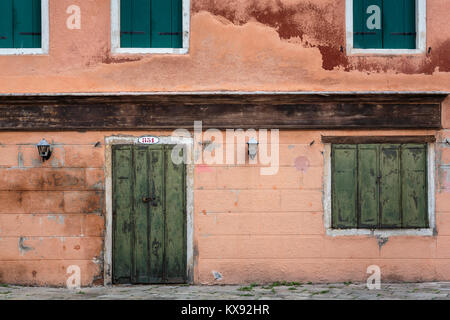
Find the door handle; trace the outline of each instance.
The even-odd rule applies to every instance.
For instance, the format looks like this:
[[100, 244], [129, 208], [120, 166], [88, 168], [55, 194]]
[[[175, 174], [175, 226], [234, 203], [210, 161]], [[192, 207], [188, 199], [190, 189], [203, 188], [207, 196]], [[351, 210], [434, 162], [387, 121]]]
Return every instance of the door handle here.
[[143, 197], [142, 200], [145, 203], [151, 202], [152, 206], [156, 206], [158, 205], [157, 202], [157, 198], [155, 197]]

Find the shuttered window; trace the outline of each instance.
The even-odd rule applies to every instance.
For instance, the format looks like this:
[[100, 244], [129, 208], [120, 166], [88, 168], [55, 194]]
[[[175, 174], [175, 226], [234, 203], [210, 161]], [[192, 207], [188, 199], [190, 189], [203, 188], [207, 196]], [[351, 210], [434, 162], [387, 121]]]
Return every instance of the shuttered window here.
[[332, 144], [332, 227], [338, 229], [355, 228], [378, 229], [401, 228], [428, 228], [427, 171], [427, 144]]
[[41, 0], [0, 0], [0, 48], [41, 48]]
[[353, 44], [354, 48], [373, 49], [416, 49], [416, 0], [353, 0], [353, 26], [354, 30]]
[[120, 0], [120, 48], [182, 48], [182, 0]]

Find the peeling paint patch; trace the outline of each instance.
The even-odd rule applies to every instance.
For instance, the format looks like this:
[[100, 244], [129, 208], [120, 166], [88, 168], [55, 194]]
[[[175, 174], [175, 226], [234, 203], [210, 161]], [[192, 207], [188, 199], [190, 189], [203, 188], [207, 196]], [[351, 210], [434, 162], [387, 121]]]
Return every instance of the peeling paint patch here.
[[28, 239], [27, 238], [22, 236], [20, 238], [19, 236], [18, 245], [19, 251], [22, 256], [29, 251], [34, 250], [34, 248], [30, 247], [24, 245], [24, 241]]
[[217, 271], [212, 271], [212, 273], [214, 277], [215, 280], [220, 281], [224, 278], [223, 277], [221, 273]]
[[388, 242], [389, 238], [385, 237], [384, 237], [377, 235], [376, 237], [379, 248], [381, 250], [382, 247]]

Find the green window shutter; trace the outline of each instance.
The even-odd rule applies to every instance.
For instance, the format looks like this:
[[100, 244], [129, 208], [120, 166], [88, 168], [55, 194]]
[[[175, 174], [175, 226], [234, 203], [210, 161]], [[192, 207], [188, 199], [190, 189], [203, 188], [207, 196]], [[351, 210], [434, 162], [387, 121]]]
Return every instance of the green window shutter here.
[[0, 48], [14, 48], [13, 33], [13, 0], [1, 0], [0, 3]]
[[424, 228], [428, 226], [427, 184], [427, 152], [426, 145], [422, 144], [408, 144], [402, 146], [401, 152], [402, 174], [402, 197], [403, 219], [403, 228]]
[[382, 18], [383, 6], [383, 0], [353, 0], [353, 21], [354, 27], [353, 48], [383, 48], [382, 20], [380, 29], [375, 28], [373, 29], [369, 29], [367, 23], [368, 19], [374, 14], [372, 13], [367, 13], [368, 8], [371, 6], [377, 6], [381, 9], [380, 16], [381, 20]]
[[415, 0], [383, 0], [383, 47], [390, 49], [416, 49], [416, 19]]
[[133, 0], [121, 0], [120, 3], [120, 46], [123, 48], [128, 48], [132, 47], [132, 8]]
[[358, 193], [359, 215], [360, 215], [358, 228], [376, 228], [379, 224], [379, 163], [378, 158], [379, 148], [377, 145], [363, 144], [358, 146]]
[[152, 35], [152, 48], [178, 48], [182, 47], [181, 38], [182, 40], [182, 0], [152, 0], [152, 13], [151, 17]]
[[13, 22], [14, 44], [14, 48], [41, 48], [41, 0], [13, 0]]
[[357, 168], [357, 152], [356, 145], [333, 145], [332, 150], [332, 228], [357, 228]]
[[429, 223], [428, 218], [427, 183], [427, 144], [375, 144], [341, 145], [337, 144], [332, 146], [332, 228], [367, 228], [371, 229], [380, 228], [386, 229], [393, 228], [427, 228]]
[[140, 48], [182, 48], [182, 0], [121, 0], [120, 13], [121, 43], [121, 47]]
[[150, 22], [151, 0], [121, 0], [120, 17], [121, 47], [138, 48], [146, 48], [150, 47], [151, 37], [150, 26]]

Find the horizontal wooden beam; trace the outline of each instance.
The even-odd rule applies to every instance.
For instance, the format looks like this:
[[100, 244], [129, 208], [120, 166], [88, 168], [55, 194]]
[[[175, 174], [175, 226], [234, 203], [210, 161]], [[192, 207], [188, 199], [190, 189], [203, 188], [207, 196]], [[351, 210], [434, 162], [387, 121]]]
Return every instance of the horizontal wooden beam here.
[[194, 121], [203, 121], [203, 128], [235, 128], [321, 129], [384, 129], [388, 128], [411, 129], [441, 128], [441, 102], [447, 96], [443, 94], [402, 94], [382, 95], [378, 94], [360, 95], [340, 95], [250, 94], [203, 94], [195, 95], [181, 94], [179, 95], [134, 95], [106, 96], [102, 95], [82, 96], [0, 96], [0, 130], [132, 130], [193, 128]]
[[435, 136], [427, 135], [422, 136], [322, 136], [322, 143], [343, 144], [359, 144], [364, 143], [368, 144], [383, 143], [432, 143], [436, 141]]

